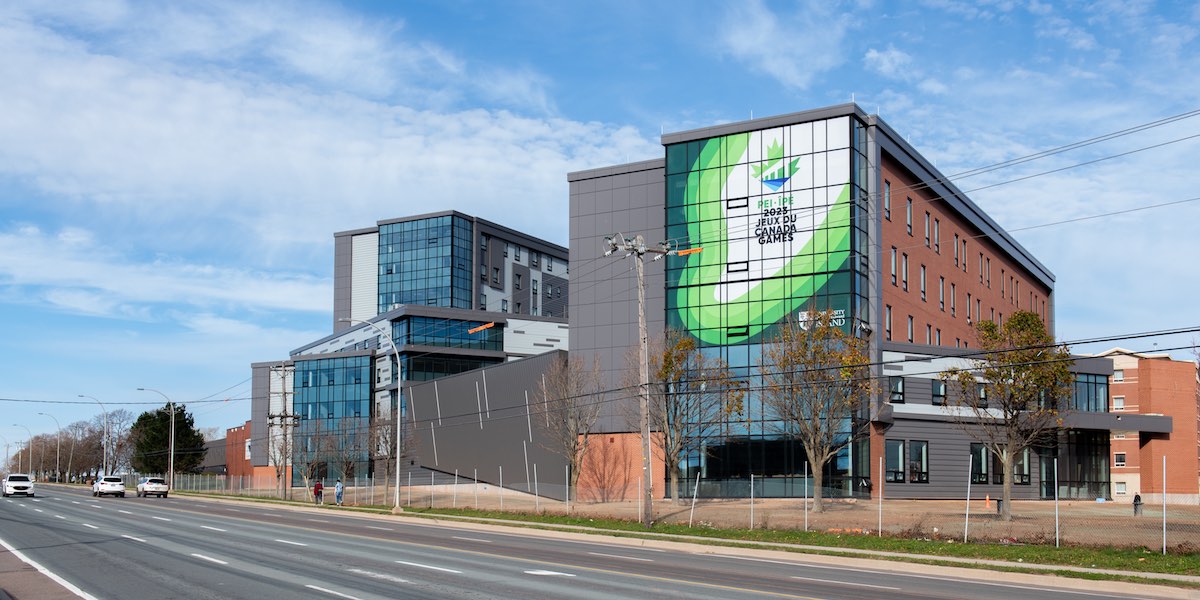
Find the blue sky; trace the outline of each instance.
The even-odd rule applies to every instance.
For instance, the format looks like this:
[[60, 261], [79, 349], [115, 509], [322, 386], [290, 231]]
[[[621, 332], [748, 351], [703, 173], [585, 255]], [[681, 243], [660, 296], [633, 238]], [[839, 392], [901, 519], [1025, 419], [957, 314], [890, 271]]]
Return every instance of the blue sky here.
[[[659, 134], [854, 101], [879, 114], [948, 175], [1200, 109], [1200, 12], [1193, 3], [1105, 2], [634, 2], [110, 2], [4, 2], [0, 10], [0, 287], [0, 397], [38, 402], [1, 402], [0, 435], [16, 445], [27, 433], [53, 431], [52, 414], [64, 424], [99, 414], [95, 404], [59, 404], [83, 393], [137, 413], [162, 400], [136, 387], [158, 388], [195, 411], [199, 427], [231, 427], [249, 418], [249, 362], [277, 359], [332, 329], [332, 232], [373, 225], [379, 219], [454, 208], [567, 244], [567, 172], [660, 156]], [[1200, 325], [1196, 309], [1199, 201], [1036, 229], [1026, 227], [1193, 198], [1200, 116], [957, 182], [965, 191], [1003, 182], [971, 196], [1055, 273], [1059, 337], [1068, 340]], [[1116, 344], [1140, 351], [1191, 344], [1190, 334], [1076, 348], [1093, 352]], [[1109, 160], [1018, 181], [1013, 180], [1102, 158]]]

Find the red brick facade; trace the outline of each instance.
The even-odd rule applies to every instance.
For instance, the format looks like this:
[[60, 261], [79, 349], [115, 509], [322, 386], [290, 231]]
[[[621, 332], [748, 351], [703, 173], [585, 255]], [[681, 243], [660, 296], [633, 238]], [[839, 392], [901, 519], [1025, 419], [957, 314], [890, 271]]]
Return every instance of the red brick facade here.
[[241, 477], [253, 475], [254, 471], [250, 458], [248, 442], [251, 443], [251, 421], [246, 421], [244, 425], [227, 429], [226, 438], [226, 460], [227, 476], [232, 477]]
[[1053, 309], [1049, 290], [1013, 261], [993, 242], [959, 216], [916, 178], [885, 153], [882, 160], [881, 197], [879, 208], [882, 215], [881, 243], [883, 258], [881, 285], [883, 306], [882, 320], [884, 340], [955, 348], [975, 345], [974, 323], [987, 320], [1003, 321], [1004, 317], [1019, 309], [1036, 311], [1052, 330]]

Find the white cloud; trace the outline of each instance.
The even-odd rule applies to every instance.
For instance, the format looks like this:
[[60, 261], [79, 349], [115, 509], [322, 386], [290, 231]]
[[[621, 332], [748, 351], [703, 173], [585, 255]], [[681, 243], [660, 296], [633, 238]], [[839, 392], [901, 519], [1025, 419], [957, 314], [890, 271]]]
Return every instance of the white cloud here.
[[906, 80], [912, 77], [912, 56], [889, 45], [887, 49], [881, 51], [873, 48], [868, 50], [864, 58], [866, 68], [890, 79]]
[[718, 34], [723, 49], [734, 58], [754, 69], [775, 79], [784, 85], [799, 90], [806, 90], [817, 77], [842, 64], [846, 34], [857, 21], [849, 15], [837, 12], [832, 3], [809, 0], [797, 3], [796, 9], [787, 14], [773, 12], [759, 0], [732, 3], [724, 17], [713, 22], [722, 29]]

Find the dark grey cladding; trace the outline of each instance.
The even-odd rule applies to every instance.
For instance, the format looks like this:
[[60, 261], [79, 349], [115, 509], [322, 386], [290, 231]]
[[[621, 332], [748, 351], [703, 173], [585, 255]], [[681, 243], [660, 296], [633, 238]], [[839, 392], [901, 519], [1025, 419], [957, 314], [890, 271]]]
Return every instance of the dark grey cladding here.
[[544, 433], [549, 414], [541, 408], [540, 389], [542, 377], [551, 363], [567, 356], [562, 350], [408, 386], [406, 392], [409, 411], [409, 455], [420, 467], [448, 474], [458, 473], [463, 478], [477, 477], [480, 482], [500, 485], [502, 474], [503, 487], [559, 500], [564, 499], [567, 463], [564, 457], [553, 452]]

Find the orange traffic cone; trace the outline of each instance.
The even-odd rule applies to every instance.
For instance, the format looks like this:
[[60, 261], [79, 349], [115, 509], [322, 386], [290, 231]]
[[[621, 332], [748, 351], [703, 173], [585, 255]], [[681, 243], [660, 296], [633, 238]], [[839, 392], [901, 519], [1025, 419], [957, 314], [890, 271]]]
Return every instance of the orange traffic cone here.
[[990, 508], [990, 495], [985, 495], [985, 508]]

